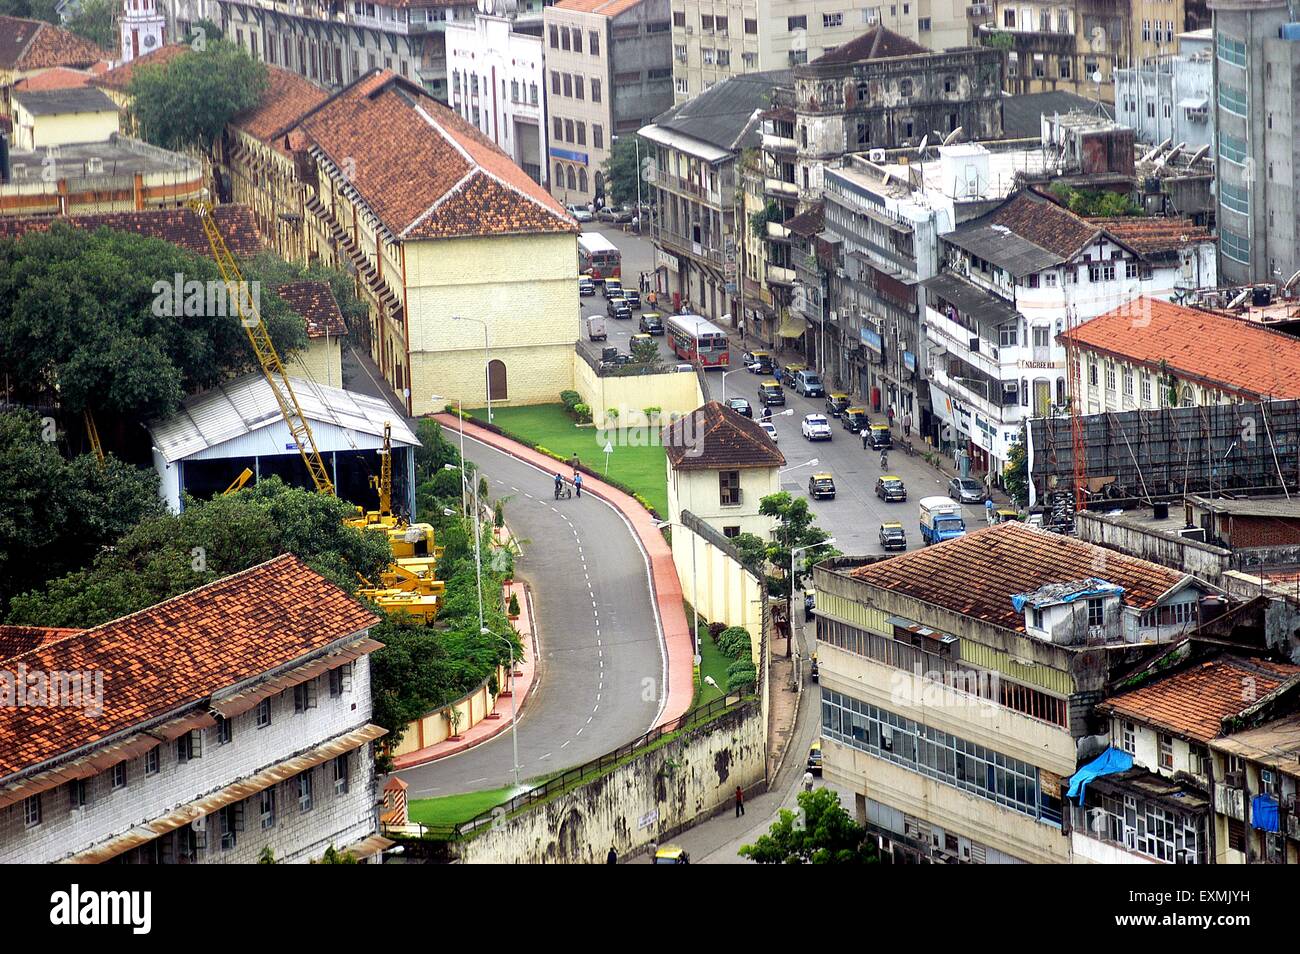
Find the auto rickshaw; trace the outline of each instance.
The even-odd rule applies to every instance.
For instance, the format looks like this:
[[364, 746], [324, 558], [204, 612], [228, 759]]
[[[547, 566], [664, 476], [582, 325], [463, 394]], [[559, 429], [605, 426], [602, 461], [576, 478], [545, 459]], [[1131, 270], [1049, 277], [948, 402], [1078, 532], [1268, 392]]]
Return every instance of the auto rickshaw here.
[[992, 523], [995, 525], [1012, 521], [1019, 521], [1022, 519], [1020, 514], [1013, 509], [1001, 508], [993, 511]]

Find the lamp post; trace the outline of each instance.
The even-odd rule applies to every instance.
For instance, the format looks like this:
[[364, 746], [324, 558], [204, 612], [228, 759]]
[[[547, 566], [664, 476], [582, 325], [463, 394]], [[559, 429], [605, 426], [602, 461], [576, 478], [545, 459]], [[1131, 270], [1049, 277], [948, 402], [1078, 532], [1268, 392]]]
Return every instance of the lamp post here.
[[485, 380], [485, 389], [487, 404], [487, 422], [492, 423], [492, 406], [490, 376], [490, 365], [488, 335], [488, 327], [486, 321], [454, 315], [450, 317], [455, 321], [468, 321], [479, 324], [483, 327], [484, 332]]
[[789, 601], [789, 617], [790, 633], [787, 648], [787, 658], [792, 658], [793, 652], [795, 611], [794, 606], [794, 596], [796, 581], [795, 571], [797, 554], [809, 550], [831, 545], [837, 541], [832, 537], [819, 543], [802, 547], [792, 548], [791, 557], [791, 591]]
[[[819, 462], [819, 458], [813, 458], [799, 464], [780, 469], [778, 472], [778, 477], [785, 473], [808, 466], [816, 466]], [[782, 412], [783, 414], [788, 412]]]
[[[465, 458], [463, 419], [463, 402], [459, 397], [456, 401], [458, 416], [458, 427], [460, 439], [460, 456], [462, 476], [464, 472]], [[462, 482], [462, 514], [468, 517], [468, 502], [463, 479]], [[434, 394], [430, 398], [435, 404], [441, 400], [446, 400], [442, 395]]]
[[508, 684], [511, 703], [511, 724], [512, 746], [513, 774], [514, 783], [517, 788], [520, 783], [519, 771], [520, 767], [518, 755], [517, 738], [517, 715], [513, 684], [515, 659], [514, 652], [514, 643], [507, 637], [500, 633], [495, 634], [486, 628], [481, 628], [480, 632], [484, 635], [495, 635], [507, 643], [510, 652], [509, 675], [509, 680]]
[[743, 368], [737, 368], [730, 371], [723, 372], [721, 376], [722, 384], [722, 402], [725, 406], [726, 400], [726, 378], [730, 375], [746, 369], [742, 367]]
[[[479, 625], [482, 630], [484, 617], [480, 551], [480, 511], [478, 497], [478, 481], [475, 480], [472, 487], [474, 516], [473, 521], [475, 562]], [[462, 491], [464, 494], [464, 482], [469, 478], [462, 468]], [[456, 466], [449, 463], [444, 465], [444, 470], [457, 470]]]

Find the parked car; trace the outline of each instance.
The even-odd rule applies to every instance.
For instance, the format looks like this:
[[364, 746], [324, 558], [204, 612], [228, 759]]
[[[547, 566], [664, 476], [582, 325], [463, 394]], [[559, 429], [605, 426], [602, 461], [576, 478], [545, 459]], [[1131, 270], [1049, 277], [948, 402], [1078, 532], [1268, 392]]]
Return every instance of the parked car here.
[[742, 361], [744, 365], [751, 373], [771, 375], [774, 371], [773, 360], [771, 354], [765, 351], [752, 351], [744, 353]]
[[950, 498], [964, 504], [982, 504], [987, 496], [985, 485], [977, 479], [966, 477], [956, 477], [949, 481], [947, 493]]
[[624, 300], [628, 303], [629, 307], [638, 310], [642, 307], [641, 297], [639, 291], [632, 289], [626, 289], [623, 293]]
[[596, 292], [595, 283], [587, 276], [581, 276], [578, 281], [578, 289], [581, 297], [587, 297], [594, 296]]
[[804, 437], [809, 440], [832, 440], [833, 434], [828, 420], [823, 414], [809, 414], [802, 421], [802, 432]]
[[759, 402], [765, 406], [785, 405], [785, 395], [779, 383], [771, 378], [760, 383], [758, 390]]
[[887, 551], [894, 549], [905, 550], [907, 545], [905, 530], [900, 522], [887, 522], [881, 524], [879, 530], [879, 541], [883, 549]]
[[816, 372], [809, 370], [804, 370], [796, 373], [794, 381], [794, 389], [797, 393], [807, 397], [816, 398], [825, 396], [825, 390], [821, 378]]
[[860, 431], [864, 448], [880, 450], [892, 447], [892, 437], [888, 426], [884, 424], [870, 424], [864, 429]]
[[840, 417], [841, 423], [843, 428], [853, 433], [860, 433], [870, 422], [865, 407], [850, 406], [843, 411]]
[[617, 297], [621, 298], [623, 294], [623, 288], [621, 284], [621, 280], [611, 278], [605, 280], [603, 287], [603, 294], [606, 299]]
[[822, 776], [822, 755], [820, 742], [813, 742], [810, 748], [807, 761], [807, 771], [816, 777]]
[[879, 478], [875, 487], [875, 493], [882, 500], [886, 502], [906, 501], [907, 497], [905, 485], [901, 478], [893, 475], [884, 475]]
[[828, 415], [835, 418], [840, 418], [843, 412], [850, 407], [851, 400], [849, 396], [842, 392], [832, 392], [827, 395], [826, 402], [826, 410]]
[[603, 341], [607, 340], [607, 332], [605, 319], [599, 316], [593, 316], [586, 319], [586, 327], [589, 340], [594, 341]]
[[836, 495], [836, 489], [832, 474], [825, 472], [812, 474], [808, 482], [808, 495], [814, 499], [828, 498], [834, 499]]
[[793, 387], [795, 378], [798, 372], [806, 370], [808, 366], [797, 363], [788, 365], [783, 368], [776, 369], [776, 376], [781, 383], [787, 387]]
[[677, 846], [671, 845], [664, 845], [657, 850], [652, 863], [657, 864], [690, 864], [690, 853]]
[[760, 426], [771, 440], [775, 444], [779, 443], [776, 427], [769, 421], [761, 421]]
[[688, 363], [677, 363], [673, 369], [677, 372], [695, 372], [695, 366]]
[[572, 217], [577, 221], [581, 223], [592, 222], [593, 216], [590, 206], [568, 205], [567, 210]]
[[753, 412], [750, 404], [748, 400], [741, 398], [728, 399], [728, 406], [737, 413], [749, 418], [753, 419]]
[[631, 223], [636, 213], [628, 207], [607, 206], [600, 209], [596, 215], [597, 219], [604, 222], [619, 224]]
[[632, 316], [631, 310], [624, 299], [611, 297], [607, 303], [607, 314], [609, 318], [630, 320]]
[[646, 312], [640, 317], [639, 324], [639, 330], [651, 335], [662, 336], [665, 332], [665, 327], [661, 315], [656, 312]]

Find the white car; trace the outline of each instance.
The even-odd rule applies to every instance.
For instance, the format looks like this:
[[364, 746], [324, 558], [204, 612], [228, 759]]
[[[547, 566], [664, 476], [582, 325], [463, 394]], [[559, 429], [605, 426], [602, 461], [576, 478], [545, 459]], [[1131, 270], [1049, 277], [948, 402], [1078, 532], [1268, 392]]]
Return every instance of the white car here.
[[569, 206], [567, 210], [573, 217], [577, 221], [581, 223], [589, 222], [593, 221], [593, 214], [588, 206]]
[[802, 433], [805, 438], [811, 441], [816, 440], [831, 440], [833, 436], [830, 424], [826, 416], [821, 414], [809, 414], [802, 420]]
[[775, 425], [770, 422], [765, 421], [760, 422], [760, 426], [774, 444], [779, 443]]

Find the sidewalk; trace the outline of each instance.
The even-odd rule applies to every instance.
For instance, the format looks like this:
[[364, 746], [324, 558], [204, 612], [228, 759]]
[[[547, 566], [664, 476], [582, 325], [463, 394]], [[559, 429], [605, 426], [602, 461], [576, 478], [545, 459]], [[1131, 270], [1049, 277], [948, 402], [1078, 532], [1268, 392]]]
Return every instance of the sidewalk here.
[[[511, 726], [512, 691], [507, 689], [498, 694], [493, 711], [460, 735], [393, 758], [394, 771], [425, 764], [462, 752], [481, 744], [508, 730]], [[524, 657], [516, 661], [512, 682], [516, 720], [521, 714], [536, 680], [536, 664], [539, 648], [533, 628], [533, 618], [531, 596], [526, 585], [517, 579], [505, 591], [506, 601], [513, 592], [520, 597], [522, 611], [519, 619], [514, 622], [524, 648]]]

